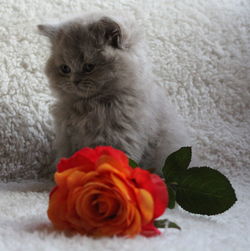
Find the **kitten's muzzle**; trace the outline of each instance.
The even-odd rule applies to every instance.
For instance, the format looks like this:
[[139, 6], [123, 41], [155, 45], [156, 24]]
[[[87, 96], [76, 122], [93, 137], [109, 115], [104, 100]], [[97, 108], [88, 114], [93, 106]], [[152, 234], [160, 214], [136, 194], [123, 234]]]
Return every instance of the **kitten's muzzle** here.
[[79, 85], [82, 80], [82, 76], [79, 74], [75, 74], [77, 73], [73, 74], [73, 76], [71, 76], [71, 80], [74, 85], [77, 86]]
[[74, 85], [78, 86], [81, 81], [80, 78], [79, 80], [75, 80], [73, 81]]

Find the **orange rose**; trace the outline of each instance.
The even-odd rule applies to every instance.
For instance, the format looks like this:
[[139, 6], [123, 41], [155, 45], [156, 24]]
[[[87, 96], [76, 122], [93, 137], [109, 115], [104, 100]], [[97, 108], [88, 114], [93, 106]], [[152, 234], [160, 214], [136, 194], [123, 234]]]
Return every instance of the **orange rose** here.
[[57, 185], [51, 192], [49, 201], [48, 216], [55, 227], [60, 230], [70, 230], [92, 236], [134, 236], [140, 233], [147, 236], [152, 236], [160, 233], [158, 229], [154, 227], [153, 223], [155, 218], [159, 217], [165, 210], [168, 203], [168, 195], [166, 186], [160, 177], [139, 168], [132, 169], [129, 165], [127, 156], [122, 152], [111, 147], [106, 146], [93, 149], [85, 148], [77, 152], [71, 157], [67, 159], [63, 158], [59, 163], [55, 175], [55, 181]]

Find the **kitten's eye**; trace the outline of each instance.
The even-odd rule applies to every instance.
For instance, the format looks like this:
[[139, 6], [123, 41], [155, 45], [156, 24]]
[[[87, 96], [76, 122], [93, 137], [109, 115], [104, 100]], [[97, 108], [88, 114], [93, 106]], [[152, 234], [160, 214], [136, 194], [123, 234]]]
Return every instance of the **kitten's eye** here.
[[94, 70], [93, 69], [95, 68], [95, 65], [93, 64], [86, 64], [84, 65], [84, 69], [86, 72], [90, 72]]
[[68, 66], [64, 64], [60, 66], [60, 68], [61, 72], [65, 74], [69, 74], [71, 72], [71, 68]]

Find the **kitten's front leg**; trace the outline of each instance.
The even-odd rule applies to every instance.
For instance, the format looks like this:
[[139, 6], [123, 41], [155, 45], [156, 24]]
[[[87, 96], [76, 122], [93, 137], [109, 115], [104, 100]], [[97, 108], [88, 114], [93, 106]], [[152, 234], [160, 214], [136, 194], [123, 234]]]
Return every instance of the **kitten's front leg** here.
[[127, 127], [127, 129], [121, 131], [115, 128], [112, 128], [112, 133], [109, 134], [106, 138], [106, 144], [108, 143], [109, 144], [115, 148], [125, 152], [128, 157], [139, 163], [143, 155], [144, 148], [145, 144], [146, 146], [145, 139], [140, 133], [137, 133], [138, 129], [131, 127]]
[[100, 121], [104, 121], [106, 127], [98, 131], [100, 132], [97, 138], [96, 145], [109, 145], [126, 153], [128, 157], [139, 163], [143, 155], [144, 149], [147, 142], [147, 138], [145, 137], [145, 133], [142, 128], [141, 124], [134, 120], [134, 118], [126, 111], [128, 110], [123, 103], [121, 107], [119, 103], [112, 106], [112, 110], [109, 106], [103, 107], [102, 105], [102, 109], [106, 108], [101, 114], [105, 114], [105, 117], [100, 118]]
[[63, 126], [56, 126], [56, 143], [55, 141], [56, 153], [55, 163], [57, 166], [57, 164], [61, 158], [66, 157], [70, 157], [72, 153], [71, 152], [72, 148], [71, 146], [71, 142], [69, 136], [67, 135], [67, 131], [65, 127]]
[[71, 155], [71, 146], [70, 141], [68, 137], [69, 136], [64, 135], [60, 135], [56, 141], [57, 148], [56, 146], [57, 152], [57, 158], [68, 157], [72, 156]]
[[70, 147], [68, 137], [65, 135], [57, 135], [56, 138], [55, 147], [55, 151], [56, 149], [55, 155], [52, 162], [49, 167], [51, 173], [50, 174], [50, 178], [53, 179], [54, 175], [54, 173], [59, 162], [62, 157], [69, 157], [70, 155]]

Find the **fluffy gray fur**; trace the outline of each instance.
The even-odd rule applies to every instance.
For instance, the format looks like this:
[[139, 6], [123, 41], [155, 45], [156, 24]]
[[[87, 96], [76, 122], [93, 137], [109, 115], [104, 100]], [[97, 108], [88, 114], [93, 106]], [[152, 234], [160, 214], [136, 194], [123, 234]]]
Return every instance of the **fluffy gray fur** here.
[[[185, 130], [174, 109], [167, 101], [167, 97], [163, 94], [164, 90], [155, 83], [150, 64], [146, 52], [146, 46], [140, 35], [140, 31], [132, 21], [122, 17], [109, 17], [99, 14], [90, 14], [92, 15], [78, 17], [56, 25], [38, 25], [40, 32], [49, 38], [52, 46], [51, 54], [46, 66], [46, 74], [57, 99], [53, 109], [53, 115], [55, 123], [57, 158], [68, 157], [78, 150], [84, 147], [94, 147], [100, 145], [110, 145], [127, 153], [129, 157], [133, 159], [145, 168], [161, 168], [167, 155], [188, 143]], [[70, 73], [63, 73], [62, 69], [66, 64], [70, 69]], [[89, 72], [89, 66], [94, 69]]]

